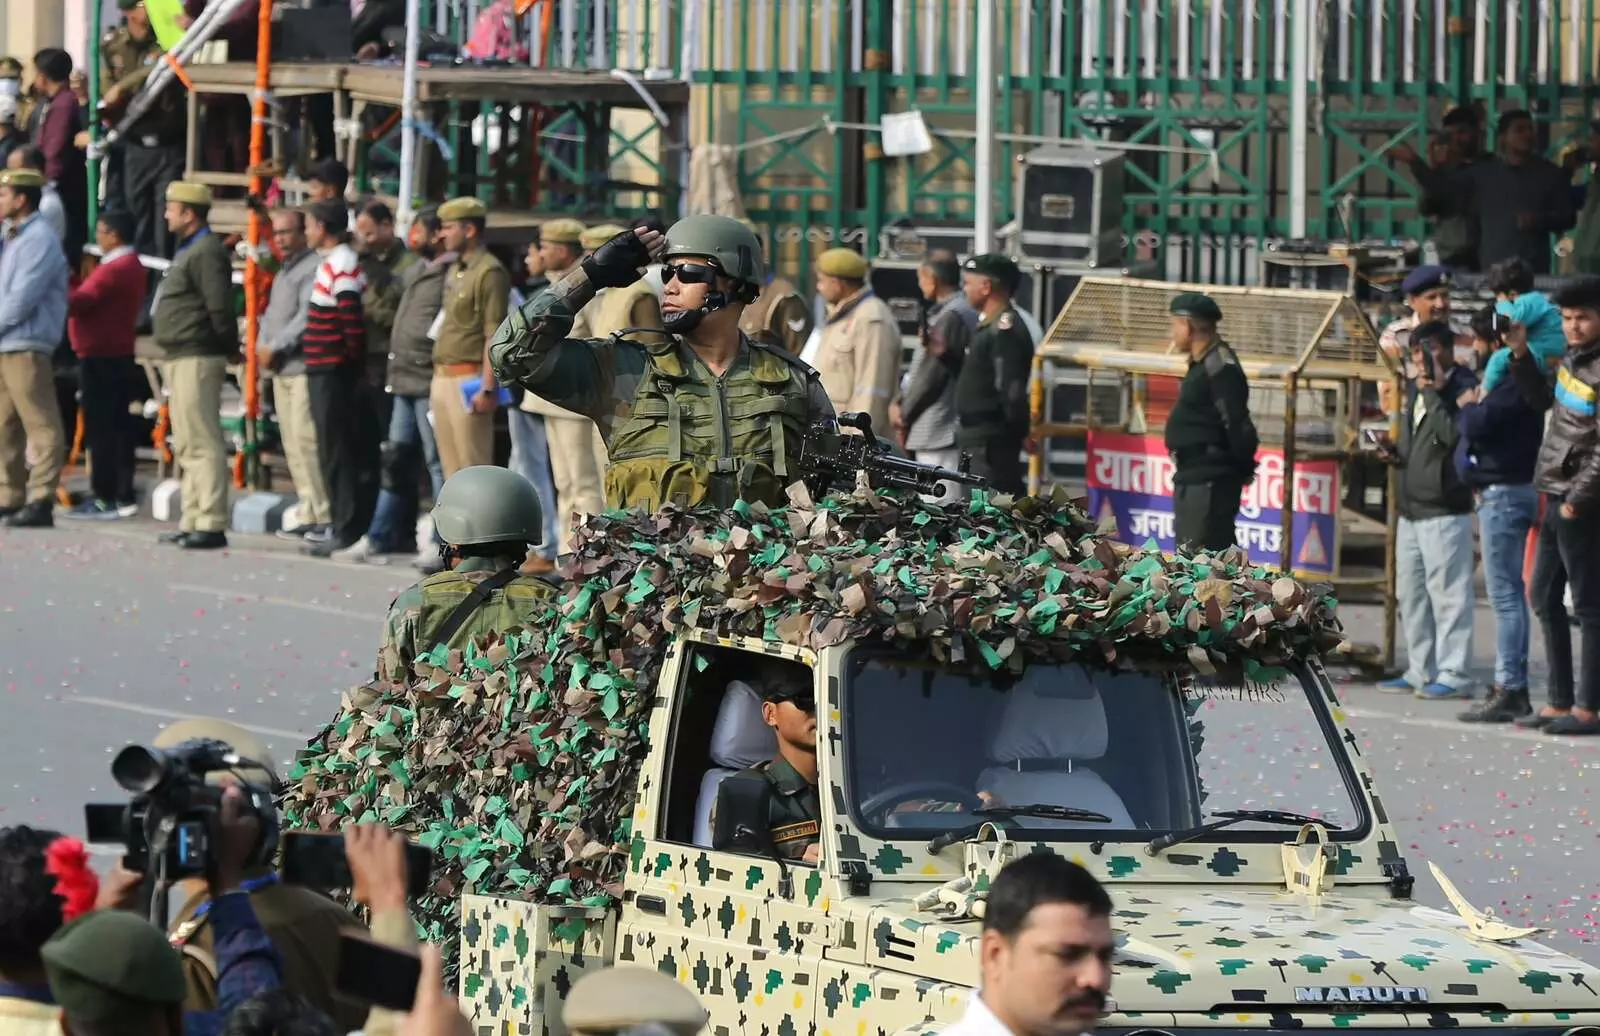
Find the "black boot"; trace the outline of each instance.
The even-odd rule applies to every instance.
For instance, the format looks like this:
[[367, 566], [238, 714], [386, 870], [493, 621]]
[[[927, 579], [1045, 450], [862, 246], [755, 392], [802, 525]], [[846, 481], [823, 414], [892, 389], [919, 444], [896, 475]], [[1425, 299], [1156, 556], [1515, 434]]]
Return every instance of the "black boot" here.
[[53, 515], [54, 501], [49, 499], [31, 501], [4, 519], [5, 526], [13, 528], [46, 528], [53, 527]]
[[1530, 715], [1532, 710], [1527, 689], [1508, 689], [1492, 686], [1487, 698], [1475, 708], [1457, 715], [1460, 721], [1470, 723], [1509, 723]]

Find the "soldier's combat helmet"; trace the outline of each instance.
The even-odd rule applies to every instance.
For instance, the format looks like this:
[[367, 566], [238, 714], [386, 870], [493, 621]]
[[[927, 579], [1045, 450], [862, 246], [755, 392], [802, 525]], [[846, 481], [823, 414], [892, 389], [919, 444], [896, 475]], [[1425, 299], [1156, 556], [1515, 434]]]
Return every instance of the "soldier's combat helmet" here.
[[538, 494], [530, 482], [521, 475], [506, 468], [490, 465], [478, 465], [460, 469], [444, 483], [432, 512], [434, 526], [441, 540], [449, 546], [462, 546], [507, 543], [540, 544], [544, 538], [542, 507]]
[[712, 289], [708, 292], [705, 303], [697, 310], [674, 312], [666, 315], [664, 321], [669, 332], [682, 333], [691, 330], [707, 315], [736, 301], [748, 304], [757, 298], [765, 278], [765, 268], [760, 240], [751, 228], [732, 218], [708, 214], [690, 216], [676, 223], [668, 230], [662, 261], [669, 264], [678, 259], [707, 259], [737, 284], [732, 294]]

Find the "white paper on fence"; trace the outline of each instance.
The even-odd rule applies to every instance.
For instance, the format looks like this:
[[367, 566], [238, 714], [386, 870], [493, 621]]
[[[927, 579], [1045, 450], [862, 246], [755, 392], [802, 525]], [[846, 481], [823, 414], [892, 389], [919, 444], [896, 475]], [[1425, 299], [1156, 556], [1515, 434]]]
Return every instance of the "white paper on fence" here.
[[897, 157], [926, 154], [932, 151], [933, 143], [920, 111], [915, 109], [907, 112], [883, 115], [880, 125], [883, 151], [886, 156]]

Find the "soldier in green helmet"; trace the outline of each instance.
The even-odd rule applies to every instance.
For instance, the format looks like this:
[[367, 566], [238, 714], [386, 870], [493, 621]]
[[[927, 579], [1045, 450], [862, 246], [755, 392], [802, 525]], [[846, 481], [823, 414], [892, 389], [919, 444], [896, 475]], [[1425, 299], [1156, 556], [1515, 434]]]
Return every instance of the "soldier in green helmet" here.
[[1180, 292], [1169, 306], [1174, 346], [1189, 355], [1189, 366], [1166, 424], [1165, 443], [1174, 460], [1174, 500], [1175, 540], [1179, 549], [1219, 551], [1235, 545], [1235, 524], [1243, 489], [1254, 477], [1259, 439], [1249, 411], [1249, 385], [1237, 356], [1217, 332], [1223, 314], [1214, 300], [1201, 292]]
[[[835, 414], [814, 370], [783, 349], [749, 339], [739, 330], [743, 311], [760, 294], [764, 266], [759, 241], [749, 228], [727, 217], [700, 214], [677, 222], [665, 235], [645, 226], [613, 237], [551, 287], [508, 317], [490, 345], [496, 376], [596, 421], [611, 455], [604, 486], [610, 507], [656, 509], [665, 503], [731, 505], [736, 499], [781, 503], [786, 487], [797, 480], [804, 433], [812, 422], [833, 423]], [[662, 315], [669, 338], [651, 335], [634, 339], [625, 331], [606, 339], [569, 339], [575, 313], [601, 289], [631, 286], [658, 256], [663, 263]]]
[[551, 583], [519, 572], [530, 548], [544, 539], [542, 508], [537, 492], [524, 477], [503, 467], [483, 465], [464, 468], [445, 481], [431, 513], [446, 567], [402, 592], [391, 605], [379, 658], [379, 676], [392, 679], [403, 675], [404, 667], [441, 644], [451, 648], [462, 647], [475, 636], [526, 625], [554, 591]]

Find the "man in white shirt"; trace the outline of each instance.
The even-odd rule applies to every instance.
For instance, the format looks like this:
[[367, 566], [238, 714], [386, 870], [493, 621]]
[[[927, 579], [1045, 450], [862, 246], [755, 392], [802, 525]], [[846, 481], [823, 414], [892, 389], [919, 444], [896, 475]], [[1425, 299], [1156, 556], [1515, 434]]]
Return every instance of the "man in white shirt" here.
[[1076, 1036], [1093, 1030], [1105, 1009], [1112, 979], [1111, 962], [1114, 946], [1110, 917], [1112, 903], [1104, 887], [1083, 868], [1054, 853], [1034, 853], [1008, 864], [994, 880], [987, 898], [980, 947], [981, 987], [972, 994], [964, 1018], [944, 1031], [945, 1036]]

